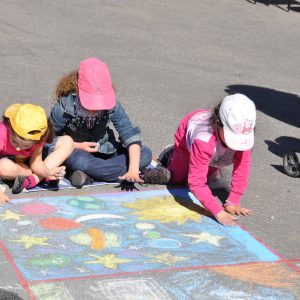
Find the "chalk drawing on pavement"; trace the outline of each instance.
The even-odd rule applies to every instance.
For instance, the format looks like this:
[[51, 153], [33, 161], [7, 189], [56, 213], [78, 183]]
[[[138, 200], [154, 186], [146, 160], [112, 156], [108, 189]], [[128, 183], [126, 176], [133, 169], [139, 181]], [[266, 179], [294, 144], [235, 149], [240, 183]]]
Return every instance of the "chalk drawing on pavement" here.
[[14, 207], [0, 209], [0, 237], [4, 246], [24, 278], [29, 281], [87, 277], [92, 276], [107, 276], [137, 272], [200, 267], [259, 262], [277, 262], [279, 258], [240, 227], [232, 228], [221, 226], [209, 217], [199, 213], [201, 208], [191, 194], [186, 190], [177, 189], [172, 191], [160, 190], [103, 194], [93, 194], [86, 197], [70, 195], [57, 197], [14, 199]]
[[[209, 300], [212, 299], [220, 300], [227, 299], [252, 299], [256, 300], [267, 299], [271, 300], [276, 299], [298, 300], [300, 295], [299, 275], [283, 263], [275, 262], [277, 263], [270, 262], [266, 263], [254, 263], [241, 265], [223, 266], [217, 266], [194, 270], [160, 272], [156, 273], [143, 273], [142, 276], [132, 275], [117, 278], [113, 277], [105, 278], [82, 278], [76, 281], [68, 280], [64, 281], [63, 284], [43, 283], [31, 283], [31, 289], [34, 288], [36, 299], [56, 299], [54, 296], [67, 294], [67, 290], [76, 299], [92, 300], [97, 299], [117, 300], [146, 299], [161, 300], [178, 299], [182, 300], [199, 299]], [[58, 299], [73, 299], [70, 297], [62, 296]], [[53, 287], [53, 297], [51, 293]]]
[[63, 300], [61, 299], [68, 300], [73, 300], [75, 299], [68, 290], [68, 289], [65, 288], [63, 283], [59, 283], [55, 282], [56, 283], [39, 283], [31, 286], [31, 290], [34, 295], [36, 299]]

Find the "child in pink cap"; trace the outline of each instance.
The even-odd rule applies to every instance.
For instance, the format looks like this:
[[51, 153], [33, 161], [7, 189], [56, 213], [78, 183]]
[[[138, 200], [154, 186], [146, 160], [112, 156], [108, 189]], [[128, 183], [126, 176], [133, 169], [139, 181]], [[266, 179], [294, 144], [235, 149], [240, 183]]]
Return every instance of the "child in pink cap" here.
[[[240, 94], [236, 94], [225, 97], [223, 100], [213, 111], [207, 110], [197, 110], [190, 113], [181, 120], [175, 135], [175, 143], [165, 148], [162, 152], [159, 157], [160, 162], [170, 170], [171, 174], [170, 183], [178, 184], [187, 182], [191, 191], [201, 203], [205, 209], [211, 212], [218, 222], [224, 225], [231, 226], [236, 225], [236, 217], [242, 215], [248, 216], [252, 211], [240, 206], [240, 200], [247, 187], [251, 161], [251, 150], [254, 144], [254, 130], [256, 119], [256, 111], [254, 103], [244, 95]], [[223, 207], [213, 195], [208, 182], [214, 182], [219, 175], [220, 169], [233, 163], [233, 168], [230, 193]]]
[[[121, 103], [117, 100], [107, 65], [102, 61], [96, 58], [87, 58], [81, 62], [78, 70], [71, 72], [59, 81], [56, 91], [57, 101], [51, 111], [50, 118], [57, 135], [68, 135], [73, 137], [75, 150], [65, 162], [72, 185], [78, 188], [94, 180], [112, 182], [123, 181], [135, 182], [166, 183], [170, 175], [167, 169], [160, 167], [150, 170], [144, 168], [150, 164], [152, 157], [152, 151], [141, 143], [141, 130], [137, 127], [133, 126]], [[118, 133], [118, 139], [114, 132]]]

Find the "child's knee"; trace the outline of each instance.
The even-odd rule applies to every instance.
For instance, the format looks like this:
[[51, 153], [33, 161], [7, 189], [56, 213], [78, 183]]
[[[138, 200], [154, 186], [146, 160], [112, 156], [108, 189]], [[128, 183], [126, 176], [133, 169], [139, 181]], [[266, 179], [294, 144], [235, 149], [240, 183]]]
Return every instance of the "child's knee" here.
[[62, 136], [60, 136], [57, 141], [55, 149], [63, 148], [64, 149], [64, 153], [68, 154], [67, 155], [71, 154], [74, 149], [74, 144], [73, 140], [70, 136], [66, 135]]
[[19, 175], [22, 176], [28, 176], [32, 174], [32, 172], [29, 166], [24, 163], [17, 163], [8, 158], [1, 158], [0, 161], [0, 177], [5, 178], [9, 178], [14, 177]]
[[140, 168], [143, 168], [147, 166], [151, 163], [152, 159], [152, 152], [150, 148], [146, 146], [143, 146], [141, 153], [140, 164]]
[[86, 153], [82, 150], [75, 149], [71, 155], [69, 156], [65, 162], [66, 167], [71, 170], [75, 171], [76, 170], [80, 170], [86, 173], [87, 172], [88, 172], [93, 164], [91, 163], [89, 153]]
[[181, 177], [175, 176], [171, 174], [171, 176], [170, 183], [175, 185], [178, 184], [186, 184], [188, 180], [187, 181], [187, 177]]
[[170, 183], [175, 184], [184, 184], [188, 182], [188, 175], [185, 173], [181, 172], [177, 172], [173, 170], [170, 168], [168, 168], [171, 173], [171, 176]]
[[12, 161], [10, 159], [6, 158], [1, 158], [0, 161], [0, 177], [4, 177], [8, 170], [12, 168], [13, 166]]
[[124, 175], [127, 171], [127, 167], [124, 165], [116, 165], [114, 166], [110, 166], [102, 175], [100, 171], [97, 175], [100, 181], [101, 180], [109, 182], [115, 182], [119, 181], [119, 176], [120, 176]]

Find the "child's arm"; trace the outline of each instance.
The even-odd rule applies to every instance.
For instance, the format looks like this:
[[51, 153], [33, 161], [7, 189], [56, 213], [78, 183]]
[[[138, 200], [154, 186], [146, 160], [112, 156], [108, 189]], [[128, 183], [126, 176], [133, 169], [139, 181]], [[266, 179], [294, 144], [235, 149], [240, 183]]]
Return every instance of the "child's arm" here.
[[57, 167], [49, 169], [45, 164], [43, 160], [42, 159], [42, 145], [41, 147], [37, 147], [33, 152], [30, 159], [30, 166], [34, 174], [36, 174], [40, 179], [40, 180], [44, 178], [50, 178], [48, 179], [53, 180], [62, 179], [64, 176], [64, 171], [65, 167]]
[[119, 135], [119, 137], [124, 147], [128, 148], [129, 156], [129, 163], [128, 170], [123, 176], [119, 177], [121, 180], [125, 180], [133, 182], [143, 182], [139, 176], [139, 172], [141, 140], [141, 133], [139, 128], [133, 126], [126, 112], [119, 101], [117, 101], [116, 105], [113, 111], [111, 120]]
[[139, 173], [140, 153], [140, 148], [141, 148], [139, 144], [134, 144], [130, 145], [128, 150], [129, 152], [129, 166], [128, 170], [124, 175], [119, 177], [120, 180], [125, 180], [131, 182], [138, 182], [142, 183], [144, 181], [139, 177]]
[[197, 198], [206, 209], [208, 210], [215, 216], [224, 209], [213, 195], [207, 183], [207, 178], [209, 167], [210, 160], [214, 151], [214, 147], [209, 143], [196, 139], [191, 146], [190, 153], [189, 170], [188, 179], [188, 183], [191, 191]]
[[248, 185], [248, 178], [250, 173], [251, 161], [251, 156], [252, 152], [253, 151], [250, 150], [246, 151], [236, 151], [234, 155], [234, 159], [232, 177], [230, 193], [228, 197], [228, 202], [238, 205], [242, 196], [244, 193]]
[[232, 214], [243, 215], [251, 215], [251, 209], [244, 208], [239, 205], [240, 200], [248, 185], [248, 178], [250, 173], [251, 159], [252, 149], [247, 151], [236, 151], [234, 157], [233, 171], [231, 185], [230, 193], [226, 202], [224, 206], [226, 211]]
[[113, 111], [111, 119], [115, 128], [117, 131], [119, 135], [119, 137], [122, 143], [125, 147], [129, 147], [132, 144], [137, 144], [141, 145], [141, 132], [139, 127], [134, 127], [131, 122], [128, 115], [123, 107], [119, 101], [117, 101], [116, 105]]
[[234, 205], [227, 203], [225, 203], [224, 208], [227, 212], [233, 215], [240, 215], [247, 216], [251, 215], [252, 211], [250, 209], [244, 208], [239, 205], [234, 204]]
[[65, 116], [65, 108], [67, 104], [68, 99], [65, 97], [63, 97], [56, 102], [52, 108], [50, 113], [49, 118], [54, 128], [54, 130], [57, 135], [61, 135], [68, 122], [68, 121]]
[[189, 187], [192, 193], [193, 193], [203, 206], [206, 209], [212, 213], [218, 222], [226, 226], [235, 226], [236, 224], [233, 216], [226, 212], [217, 200], [213, 195], [207, 183], [207, 178], [209, 167], [210, 160], [214, 151], [213, 146], [208, 143], [204, 142], [200, 140], [195, 140], [191, 147], [190, 153], [189, 172], [188, 179]]

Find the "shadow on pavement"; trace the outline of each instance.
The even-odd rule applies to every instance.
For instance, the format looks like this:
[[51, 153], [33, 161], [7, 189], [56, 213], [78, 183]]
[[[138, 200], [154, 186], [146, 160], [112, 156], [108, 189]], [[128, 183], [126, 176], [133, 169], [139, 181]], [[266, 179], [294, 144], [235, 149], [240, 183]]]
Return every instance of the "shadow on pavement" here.
[[300, 152], [300, 139], [293, 137], [286, 136], [282, 136], [277, 138], [273, 141], [269, 140], [265, 140], [265, 142], [268, 146], [268, 150], [274, 154], [280, 157], [283, 157], [285, 153], [290, 152]]
[[225, 90], [228, 94], [241, 93], [247, 95], [250, 99], [254, 101], [257, 109], [267, 115], [280, 121], [296, 127], [300, 128], [300, 99], [298, 95], [293, 94], [262, 87], [246, 85], [228, 85]]
[[[288, 11], [288, 5], [289, 1], [287, 0], [256, 0], [258, 1], [252, 0], [246, 0], [249, 2], [255, 4], [255, 2], [257, 3], [261, 3], [267, 5], [274, 5], [281, 9], [285, 11]], [[300, 2], [295, 0], [292, 0], [290, 4], [290, 10], [292, 10], [296, 12], [300, 12]]]
[[121, 191], [139, 191], [139, 188], [138, 188], [136, 183], [129, 182], [125, 181], [123, 181], [118, 184], [118, 185], [113, 188], [116, 189], [121, 189]]
[[[214, 220], [216, 219], [210, 214], [212, 213], [209, 212], [201, 206], [200, 205], [200, 201], [198, 205], [194, 203], [189, 194], [189, 189], [185, 186], [180, 186], [182, 187], [169, 185], [168, 184], [167, 188], [174, 198], [175, 201], [182, 206], [183, 206], [192, 211], [196, 212], [201, 215], [208, 217]], [[229, 193], [226, 189], [220, 188], [211, 188], [212, 194], [218, 198], [221, 202], [223, 204], [224, 204], [228, 197]], [[178, 196], [178, 192], [175, 191], [179, 189], [183, 192], [184, 192], [184, 195], [182, 195]], [[188, 198], [191, 201], [187, 201]]]
[[2, 289], [0, 289], [0, 299], [3, 300], [23, 300], [23, 298], [22, 298], [15, 293], [13, 292]]
[[[300, 139], [292, 137], [284, 136], [282, 136], [277, 138], [273, 141], [269, 140], [265, 140], [265, 142], [268, 146], [268, 150], [274, 154], [282, 158], [287, 152], [300, 152]], [[274, 165], [272, 164], [271, 166], [281, 173], [286, 174], [284, 170], [283, 165]]]
[[[175, 201], [182, 206], [183, 206], [190, 210], [198, 213], [204, 216], [211, 217], [212, 217], [210, 213], [199, 205], [195, 204], [189, 194], [189, 189], [185, 186], [180, 186], [182, 187], [169, 185], [168, 184], [167, 189], [174, 198]], [[179, 188], [181, 192], [180, 196], [179, 197], [178, 192]]]

